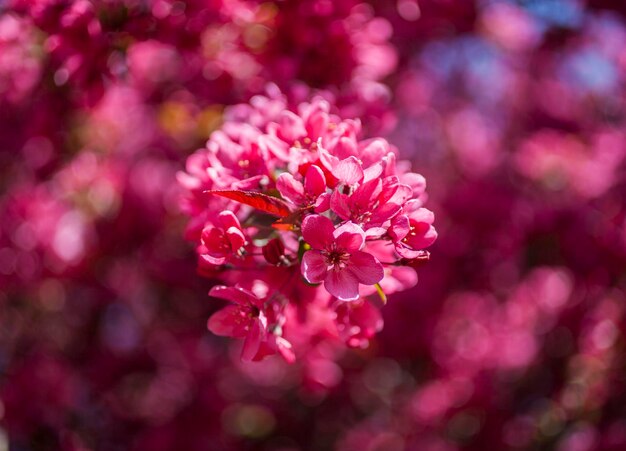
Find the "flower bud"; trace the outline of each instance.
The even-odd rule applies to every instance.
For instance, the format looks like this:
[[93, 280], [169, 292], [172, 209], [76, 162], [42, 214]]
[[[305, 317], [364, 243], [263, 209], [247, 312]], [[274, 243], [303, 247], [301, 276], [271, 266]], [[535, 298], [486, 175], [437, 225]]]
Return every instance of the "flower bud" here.
[[262, 247], [262, 252], [264, 257], [267, 262], [273, 265], [278, 266], [285, 261], [286, 258], [284, 254], [285, 248], [282, 242], [279, 238], [275, 238], [270, 240], [266, 245]]

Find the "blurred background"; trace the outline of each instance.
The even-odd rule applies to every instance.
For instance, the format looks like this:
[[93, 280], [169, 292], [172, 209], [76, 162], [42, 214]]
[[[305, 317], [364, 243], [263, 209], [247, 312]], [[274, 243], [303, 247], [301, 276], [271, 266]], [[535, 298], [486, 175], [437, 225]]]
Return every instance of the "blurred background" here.
[[[624, 291], [626, 284], [626, 45], [626, 3], [609, 0], [275, 0], [5, 0], [0, 3], [0, 450], [312, 450], [369, 451], [540, 450], [581, 451], [626, 449], [626, 375]], [[392, 296], [383, 310], [385, 327], [366, 350], [350, 350], [324, 338], [293, 366], [273, 357], [258, 363], [241, 363], [238, 341], [212, 336], [205, 321], [218, 307], [206, 296], [212, 282], [197, 275], [193, 246], [183, 238], [186, 219], [180, 212], [176, 173], [221, 123], [224, 108], [277, 88], [296, 99], [317, 89], [335, 97], [338, 113], [362, 119], [368, 136], [386, 136], [429, 182], [427, 207], [435, 211], [439, 237], [414, 289]]]

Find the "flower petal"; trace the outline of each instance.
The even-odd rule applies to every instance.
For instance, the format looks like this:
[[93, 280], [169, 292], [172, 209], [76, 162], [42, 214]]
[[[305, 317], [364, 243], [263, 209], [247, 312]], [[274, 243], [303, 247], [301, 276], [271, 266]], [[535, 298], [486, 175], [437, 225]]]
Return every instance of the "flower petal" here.
[[435, 228], [425, 223], [419, 223], [413, 227], [412, 234], [408, 236], [405, 242], [410, 248], [415, 249], [423, 249], [428, 247], [432, 245], [436, 240], [438, 235]]
[[355, 140], [351, 139], [347, 137], [341, 137], [338, 141], [333, 150], [334, 154], [343, 159], [353, 156], [357, 153], [356, 144]]
[[205, 248], [207, 253], [215, 257], [224, 257], [229, 250], [227, 241], [223, 231], [215, 227], [208, 226], [202, 232], [201, 241]]
[[233, 305], [229, 305], [214, 313], [208, 320], [207, 325], [208, 330], [214, 334], [220, 336], [226, 336], [238, 338], [243, 337], [241, 324], [240, 307]]
[[381, 281], [384, 276], [384, 269], [382, 265], [373, 255], [366, 252], [359, 251], [352, 254], [349, 261], [348, 266], [349, 271], [353, 273], [359, 282], [365, 285], [372, 285]]
[[331, 269], [327, 274], [324, 280], [324, 287], [330, 294], [341, 300], [353, 300], [358, 299], [359, 295], [359, 288], [358, 290], [359, 283], [356, 277], [352, 272], [345, 269]]
[[409, 214], [409, 218], [414, 221], [421, 223], [432, 224], [434, 221], [434, 213], [426, 208], [419, 208]]
[[333, 167], [332, 174], [342, 183], [349, 185], [353, 185], [361, 181], [364, 175], [363, 170], [359, 161], [356, 157], [352, 156], [348, 158], [340, 161]]
[[331, 198], [331, 197], [330, 193], [322, 193], [317, 199], [314, 205], [314, 211], [317, 213], [322, 213], [326, 211], [330, 208]]
[[264, 330], [259, 320], [255, 319], [251, 321], [250, 328], [244, 342], [241, 355], [241, 359], [245, 361], [251, 361], [255, 356], [259, 350], [264, 333]]
[[226, 300], [243, 306], [252, 305], [257, 305], [259, 301], [257, 297], [251, 292], [239, 287], [227, 287], [223, 285], [219, 285], [213, 287], [208, 294], [210, 296]]
[[278, 351], [285, 361], [290, 364], [295, 362], [295, 354], [292, 346], [290, 342], [285, 339], [281, 337], [276, 337], [275, 339], [276, 343], [276, 347]]
[[382, 183], [379, 178], [368, 182], [365, 182], [358, 187], [350, 197], [349, 201], [351, 210], [353, 213], [358, 212], [357, 214], [361, 214], [372, 211], [372, 207], [375, 203], [377, 198], [381, 191]]
[[413, 192], [409, 185], [399, 184], [396, 191], [393, 195], [389, 200], [389, 202], [394, 203], [399, 205], [403, 205], [407, 201], [413, 196]]
[[333, 233], [335, 229], [331, 220], [325, 216], [315, 215], [308, 215], [303, 220], [301, 229], [304, 240], [314, 249], [324, 249], [330, 245], [334, 240]]
[[232, 211], [227, 210], [219, 213], [217, 221], [221, 228], [225, 230], [233, 227], [238, 229], [242, 229], [240, 223], [238, 219]]
[[351, 222], [347, 222], [339, 227], [334, 231], [335, 241], [338, 249], [344, 250], [350, 253], [358, 251], [361, 249], [365, 241], [365, 233], [361, 227]]
[[390, 149], [389, 144], [385, 139], [381, 138], [375, 138], [359, 142], [359, 152], [363, 161], [370, 162], [376, 162], [381, 160], [384, 156], [388, 154]]
[[364, 170], [364, 181], [368, 181], [379, 178], [383, 172], [384, 168], [384, 163], [382, 160], [375, 163]]
[[319, 251], [311, 250], [306, 252], [303, 256], [301, 267], [301, 271], [306, 280], [310, 283], [319, 283], [323, 281], [326, 275], [328, 266], [324, 258]]
[[401, 211], [402, 207], [394, 203], [389, 202], [384, 204], [374, 212], [370, 218], [369, 224], [373, 226], [374, 225], [379, 225], [392, 218], [398, 214]]
[[413, 196], [418, 197], [424, 193], [426, 189], [426, 180], [421, 174], [410, 172], [400, 175], [401, 183], [410, 186], [413, 192]]
[[300, 205], [304, 203], [304, 188], [301, 182], [297, 181], [291, 174], [285, 172], [279, 175], [276, 181], [276, 187], [282, 197], [297, 205]]
[[307, 170], [305, 177], [304, 189], [307, 194], [317, 197], [326, 191], [326, 181], [323, 172], [319, 167], [315, 165], [311, 165]]
[[246, 241], [243, 232], [239, 229], [235, 227], [231, 227], [226, 231], [226, 235], [230, 243], [232, 251], [237, 251], [244, 245]]
[[410, 231], [410, 224], [409, 219], [407, 215], [399, 215], [394, 217], [388, 230], [389, 235], [394, 242], [398, 242], [407, 236]]
[[291, 143], [307, 134], [303, 120], [297, 115], [290, 111], [282, 111], [278, 120], [280, 126], [277, 131], [280, 138], [289, 143]]
[[222, 265], [226, 260], [226, 258], [222, 257], [214, 257], [208, 254], [202, 254], [198, 257], [201, 259], [205, 262], [211, 265]]
[[268, 135], [261, 135], [258, 139], [258, 141], [260, 148], [265, 149], [272, 154], [282, 161], [289, 161], [289, 144], [288, 144], [274, 136]]
[[383, 227], [368, 227], [366, 231], [365, 230], [366, 238], [373, 239], [380, 239], [387, 231], [387, 229]]
[[350, 200], [349, 196], [341, 193], [336, 189], [332, 194], [330, 198], [330, 208], [341, 218], [345, 220], [349, 219], [352, 214], [350, 206]]

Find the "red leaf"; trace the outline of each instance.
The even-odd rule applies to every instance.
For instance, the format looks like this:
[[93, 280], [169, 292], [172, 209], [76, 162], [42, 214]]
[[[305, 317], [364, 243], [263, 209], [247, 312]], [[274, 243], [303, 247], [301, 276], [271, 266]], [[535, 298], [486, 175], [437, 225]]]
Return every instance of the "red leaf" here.
[[281, 231], [291, 231], [295, 230], [295, 226], [293, 224], [285, 223], [283, 223], [278, 221], [274, 223], [273, 222], [272, 227], [275, 229]]
[[286, 203], [280, 199], [257, 192], [237, 190], [209, 190], [204, 192], [208, 194], [213, 194], [239, 202], [250, 206], [254, 208], [279, 217], [287, 217], [291, 212]]

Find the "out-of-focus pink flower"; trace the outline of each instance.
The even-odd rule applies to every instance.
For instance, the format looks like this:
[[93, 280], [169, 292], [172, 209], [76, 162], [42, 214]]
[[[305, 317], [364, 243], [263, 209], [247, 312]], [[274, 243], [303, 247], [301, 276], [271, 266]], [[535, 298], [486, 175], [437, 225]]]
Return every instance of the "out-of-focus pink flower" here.
[[336, 321], [339, 334], [348, 346], [358, 348], [366, 348], [371, 338], [383, 328], [383, 320], [380, 311], [365, 300], [360, 302], [343, 302], [339, 303], [335, 311], [337, 316]]
[[172, 80], [178, 75], [180, 65], [179, 56], [175, 48], [169, 45], [153, 40], [149, 40], [136, 43], [129, 47], [127, 54], [127, 62], [130, 74], [133, 76], [135, 82], [141, 89], [148, 90], [155, 88], [158, 84]]
[[252, 360], [258, 352], [262, 341], [266, 339], [268, 325], [262, 301], [253, 293], [242, 288], [234, 287], [216, 286], [211, 289], [208, 295], [227, 300], [235, 304], [226, 307], [209, 317], [208, 326], [209, 330], [217, 335], [239, 338], [245, 338], [242, 353], [242, 360]]
[[11, 14], [5, 14], [0, 19], [0, 106], [5, 98], [12, 103], [23, 102], [39, 81], [42, 70], [40, 59], [37, 55], [37, 50], [35, 38], [35, 30], [29, 20], [20, 18]]
[[239, 338], [245, 338], [241, 354], [242, 360], [259, 360], [268, 355], [279, 354], [288, 362], [292, 363], [295, 359], [291, 344], [282, 335], [281, 325], [284, 321], [279, 305], [268, 299], [263, 300], [253, 292], [237, 286], [229, 287], [219, 285], [212, 288], [208, 295], [229, 301], [234, 304], [225, 307], [211, 316], [208, 321], [208, 329], [217, 335]]

